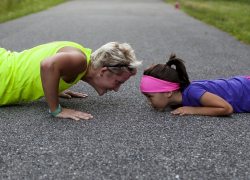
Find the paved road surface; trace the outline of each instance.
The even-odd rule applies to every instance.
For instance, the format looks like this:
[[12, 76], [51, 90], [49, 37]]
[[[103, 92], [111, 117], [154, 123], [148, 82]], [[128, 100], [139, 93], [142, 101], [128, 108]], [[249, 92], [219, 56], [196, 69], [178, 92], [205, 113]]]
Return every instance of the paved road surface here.
[[90, 96], [85, 100], [75, 99], [59, 99], [63, 107], [72, 108], [90, 113], [95, 117], [89, 121], [78, 121], [52, 118], [47, 112], [48, 108], [44, 98], [35, 102], [14, 105], [0, 108], [0, 179], [124, 179], [250, 179], [250, 114], [234, 114], [229, 117], [171, 116], [168, 108], [162, 113], [156, 112], [146, 104], [146, 100], [139, 91], [139, 85], [143, 69], [155, 62], [165, 63], [172, 51], [185, 60], [191, 80], [200, 79], [210, 79], [240, 75], [250, 74], [250, 47], [224, 32], [203, 23], [191, 17], [160, 0], [73, 0], [44, 11], [1, 24], [0, 25], [0, 46], [13, 51], [20, 51], [40, 44], [58, 40], [67, 40], [74, 41], [94, 50], [109, 41], [128, 42], [134, 48], [138, 59], [143, 60], [143, 65], [139, 68], [137, 76], [132, 78], [122, 86], [117, 93], [112, 92], [100, 98], [92, 87], [84, 83], [80, 83], [70, 89], [86, 93]]

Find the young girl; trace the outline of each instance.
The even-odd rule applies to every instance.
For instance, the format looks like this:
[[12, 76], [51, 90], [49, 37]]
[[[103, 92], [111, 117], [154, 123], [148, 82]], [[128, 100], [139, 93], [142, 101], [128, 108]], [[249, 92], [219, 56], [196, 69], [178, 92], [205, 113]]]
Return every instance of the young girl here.
[[[174, 114], [185, 115], [192, 114], [212, 116], [220, 116], [229, 115], [235, 112], [241, 113], [246, 112], [250, 112], [250, 76], [238, 76], [228, 79], [206, 80], [201, 80], [190, 82], [184, 63], [182, 59], [177, 58], [175, 54], [171, 54], [169, 61], [165, 64], [154, 64], [145, 70], [140, 87], [143, 94], [147, 97], [148, 103], [150, 105], [155, 109], [162, 112], [167, 106], [183, 106], [172, 111], [171, 113]], [[171, 66], [174, 65], [175, 69]]]

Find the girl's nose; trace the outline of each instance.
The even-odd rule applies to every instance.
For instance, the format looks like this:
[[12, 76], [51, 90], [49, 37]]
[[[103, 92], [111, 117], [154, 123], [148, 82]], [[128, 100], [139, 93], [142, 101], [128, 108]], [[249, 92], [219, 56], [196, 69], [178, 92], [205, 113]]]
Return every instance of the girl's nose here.
[[152, 104], [149, 98], [148, 99], [148, 103], [147, 101], [148, 105], [151, 105]]

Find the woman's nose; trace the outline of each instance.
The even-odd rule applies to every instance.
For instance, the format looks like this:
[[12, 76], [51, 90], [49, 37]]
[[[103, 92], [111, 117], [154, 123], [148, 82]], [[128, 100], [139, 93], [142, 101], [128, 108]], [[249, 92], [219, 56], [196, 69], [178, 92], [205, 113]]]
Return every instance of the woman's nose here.
[[117, 85], [114, 89], [114, 90], [116, 93], [119, 89], [121, 85]]

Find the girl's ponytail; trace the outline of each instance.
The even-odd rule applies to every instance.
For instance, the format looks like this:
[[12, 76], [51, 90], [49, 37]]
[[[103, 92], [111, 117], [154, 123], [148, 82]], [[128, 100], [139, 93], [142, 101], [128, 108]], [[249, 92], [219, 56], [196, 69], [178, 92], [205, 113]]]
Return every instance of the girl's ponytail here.
[[[176, 55], [172, 53], [167, 63], [165, 64], [154, 64], [148, 68], [144, 71], [144, 75], [152, 76], [153, 77], [163, 80], [175, 83], [179, 83], [181, 93], [190, 83], [189, 78], [185, 68], [184, 61], [181, 59], [176, 57]], [[174, 64], [175, 68], [170, 67]]]
[[171, 68], [172, 65], [176, 66], [175, 67], [175, 69], [178, 74], [179, 79], [180, 81], [179, 83], [181, 92], [184, 91], [184, 90], [190, 83], [188, 75], [186, 71], [186, 66], [185, 68], [184, 62], [183, 60], [175, 56], [177, 55], [173, 53], [170, 56], [170, 57], [167, 63], [165, 64]]

